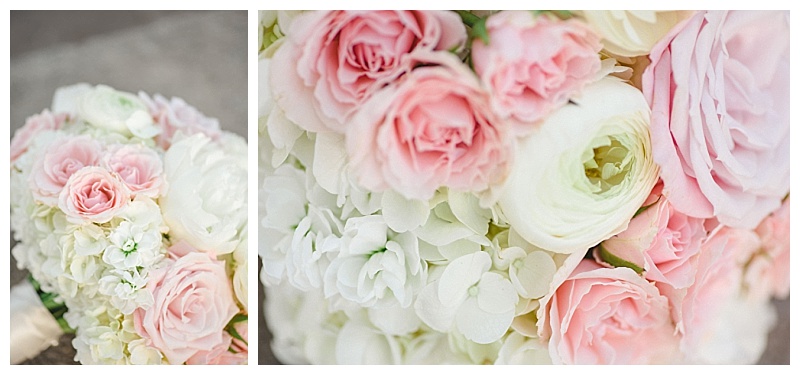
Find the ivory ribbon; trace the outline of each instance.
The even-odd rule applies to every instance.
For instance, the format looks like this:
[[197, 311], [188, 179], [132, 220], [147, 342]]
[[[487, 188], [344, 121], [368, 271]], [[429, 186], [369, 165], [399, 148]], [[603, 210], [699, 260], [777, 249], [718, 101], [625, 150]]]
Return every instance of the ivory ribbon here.
[[47, 348], [58, 344], [58, 339], [63, 333], [62, 329], [55, 319], [41, 301], [35, 289], [28, 280], [24, 280], [11, 288], [10, 299], [10, 358], [11, 364], [17, 364], [34, 357]]

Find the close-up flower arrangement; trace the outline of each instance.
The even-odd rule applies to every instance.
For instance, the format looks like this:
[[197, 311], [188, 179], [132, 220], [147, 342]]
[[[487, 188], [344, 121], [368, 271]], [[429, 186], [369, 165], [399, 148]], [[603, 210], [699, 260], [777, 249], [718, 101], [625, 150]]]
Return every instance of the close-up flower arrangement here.
[[122, 92], [104, 85], [78, 84], [57, 89], [51, 108], [30, 117], [11, 139], [11, 225], [16, 244], [11, 251], [18, 265], [30, 271], [29, 281], [12, 288], [11, 363], [34, 356], [65, 332], [74, 333], [75, 360], [83, 364], [246, 364], [248, 355], [247, 252], [247, 142], [240, 136], [220, 129], [219, 124], [179, 98]]
[[259, 252], [265, 295], [264, 316], [272, 336], [270, 350], [284, 364], [754, 364], [761, 355], [777, 316], [771, 299], [789, 297], [789, 12], [779, 11], [259, 11]]

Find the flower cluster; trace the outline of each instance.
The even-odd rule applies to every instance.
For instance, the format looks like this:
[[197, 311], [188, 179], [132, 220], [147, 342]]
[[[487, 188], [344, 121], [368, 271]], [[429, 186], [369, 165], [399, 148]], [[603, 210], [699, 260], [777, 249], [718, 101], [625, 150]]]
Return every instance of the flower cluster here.
[[241, 137], [221, 130], [216, 120], [208, 118], [182, 100], [116, 91], [108, 86], [79, 84], [57, 90], [51, 109], [30, 117], [11, 140], [11, 223], [17, 243], [12, 252], [19, 266], [28, 269], [44, 293], [54, 293], [67, 309], [63, 319], [75, 333], [76, 360], [84, 364], [242, 364], [247, 362], [247, 289], [246, 142]]
[[260, 11], [259, 44], [259, 251], [266, 294], [265, 317], [273, 336], [272, 350], [283, 363], [427, 363], [562, 364], [749, 363], [758, 360], [775, 317], [770, 298], [787, 298], [789, 291], [789, 71], [788, 12], [728, 11], [314, 11], [304, 12]]

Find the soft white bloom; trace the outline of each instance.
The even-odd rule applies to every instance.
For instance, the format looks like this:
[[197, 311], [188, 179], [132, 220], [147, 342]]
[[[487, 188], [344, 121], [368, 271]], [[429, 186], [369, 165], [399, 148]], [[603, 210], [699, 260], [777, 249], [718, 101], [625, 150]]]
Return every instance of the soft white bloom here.
[[195, 248], [204, 251], [213, 251], [217, 254], [224, 254], [232, 252], [241, 240], [242, 232], [247, 223], [247, 169], [246, 142], [238, 136], [227, 134], [222, 137], [219, 142], [211, 142], [210, 138], [202, 134], [197, 134], [174, 143], [164, 155], [164, 167], [168, 188], [165, 194], [159, 201], [163, 214], [164, 221], [170, 228], [169, 236], [175, 240], [184, 240]]
[[459, 257], [448, 264], [439, 279], [425, 287], [415, 303], [415, 308], [420, 318], [433, 329], [441, 332], [458, 331], [470, 340], [480, 344], [491, 343], [501, 338], [509, 328], [514, 317], [515, 307], [519, 298], [511, 282], [499, 274], [489, 271], [492, 262], [490, 256], [484, 252], [477, 252]]
[[502, 344], [501, 340], [497, 340], [489, 343], [477, 343], [468, 339], [462, 334], [458, 332], [450, 332], [448, 335], [448, 345], [452, 351], [464, 361], [469, 364], [490, 364], [495, 361]]
[[154, 137], [159, 134], [161, 130], [153, 121], [144, 103], [136, 96], [130, 93], [117, 91], [110, 87], [102, 85], [98, 85], [91, 90], [83, 92], [77, 100], [77, 106], [78, 114], [87, 122], [95, 127], [128, 136], [134, 136], [145, 139]]
[[382, 215], [377, 215], [349, 218], [345, 224], [339, 253], [327, 268], [325, 275], [324, 289], [326, 298], [338, 294], [344, 298], [366, 307], [373, 306], [399, 306], [405, 308], [410, 306], [414, 296], [425, 286], [427, 274], [427, 264], [420, 259], [417, 237], [410, 233], [392, 233]]
[[162, 364], [163, 355], [156, 349], [147, 345], [145, 339], [139, 339], [130, 342], [127, 347], [130, 354], [130, 363], [136, 365], [155, 365]]
[[402, 364], [402, 349], [401, 345], [395, 337], [388, 335], [361, 321], [357, 320], [348, 320], [338, 333], [335, 349], [336, 360], [337, 364], [352, 365]]
[[386, 307], [372, 307], [367, 310], [367, 316], [372, 325], [384, 333], [391, 335], [402, 336], [411, 334], [422, 328], [422, 322], [416, 314], [413, 307], [414, 306], [404, 307], [395, 306]]
[[608, 77], [586, 87], [581, 95], [549, 117], [537, 132], [519, 142], [517, 149], [517, 157], [507, 180], [500, 190], [499, 203], [509, 223], [528, 242], [546, 250], [562, 253], [582, 252], [625, 229], [631, 218], [644, 201], [654, 186], [658, 177], [658, 168], [652, 159], [649, 130], [650, 110], [641, 92], [615, 78]]
[[320, 209], [315, 206], [309, 206], [308, 215], [301, 220], [294, 232], [286, 257], [286, 275], [290, 284], [302, 290], [307, 291], [313, 288], [321, 288], [323, 276], [333, 254], [339, 251], [341, 245], [339, 236], [342, 230], [342, 225], [329, 209], [325, 208]]
[[105, 232], [102, 228], [92, 223], [88, 223], [78, 227], [72, 234], [74, 238], [74, 248], [77, 255], [84, 256], [95, 255], [99, 254], [108, 246], [109, 242]]
[[72, 325], [78, 329], [76, 336], [72, 341], [73, 346], [77, 351], [75, 359], [84, 364], [125, 364], [126, 360], [123, 352], [125, 344], [121, 336], [121, 325], [119, 321], [115, 320], [107, 320], [109, 315], [101, 313], [96, 315], [91, 312], [88, 312], [80, 318], [80, 323]]
[[102, 257], [105, 262], [118, 269], [132, 269], [138, 267], [149, 267], [163, 257], [162, 240], [162, 235], [157, 229], [153, 230], [148, 230], [147, 225], [138, 225], [128, 221], [123, 221], [114, 229], [113, 229], [108, 237], [110, 244], [106, 247]]
[[308, 203], [305, 192], [305, 175], [303, 171], [290, 164], [284, 164], [277, 168], [274, 173], [265, 177], [259, 192], [259, 206], [264, 209], [263, 215], [259, 217], [259, 255], [263, 259], [261, 277], [266, 285], [278, 284], [285, 277], [285, 259], [290, 247], [292, 235], [296, 227], [306, 214], [306, 207]]
[[247, 228], [245, 228], [245, 236], [238, 247], [236, 248], [232, 254], [233, 258], [233, 275], [232, 280], [234, 292], [237, 299], [242, 305], [247, 312], [248, 310], [248, 267], [247, 240]]
[[480, 251], [482, 247], [492, 245], [486, 236], [491, 215], [491, 211], [479, 207], [477, 198], [470, 194], [450, 191], [444, 192], [439, 191], [429, 203], [431, 209], [427, 218], [423, 225], [412, 231], [421, 240], [420, 249], [423, 259], [432, 262], [450, 261], [464, 255]]
[[54, 113], [67, 112], [65, 113], [77, 114], [81, 97], [92, 91], [94, 87], [86, 83], [79, 83], [71, 85], [60, 87], [55, 90], [51, 106], [51, 111]]
[[621, 56], [631, 57], [649, 54], [653, 46], [662, 38], [677, 24], [691, 15], [692, 11], [629, 10], [585, 10], [580, 13], [590, 26], [602, 35], [604, 48], [611, 53]]
[[516, 332], [511, 332], [505, 339], [494, 364], [499, 365], [539, 365], [552, 364], [547, 344], [537, 338], [528, 338]]
[[99, 291], [103, 294], [110, 297], [110, 303], [124, 314], [132, 314], [136, 308], [149, 308], [153, 303], [153, 295], [145, 289], [147, 282], [146, 277], [136, 270], [115, 270], [108, 271], [99, 281]]

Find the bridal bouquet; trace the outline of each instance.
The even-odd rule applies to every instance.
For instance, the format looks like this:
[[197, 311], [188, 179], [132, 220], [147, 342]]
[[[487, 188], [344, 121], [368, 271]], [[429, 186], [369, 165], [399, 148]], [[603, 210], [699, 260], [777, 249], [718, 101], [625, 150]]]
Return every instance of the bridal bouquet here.
[[283, 363], [498, 364], [574, 364], [753, 363], [759, 359], [776, 316], [770, 299], [789, 296], [789, 12], [731, 11], [261, 11], [259, 41], [259, 252], [266, 295], [265, 318], [273, 336], [271, 350]]
[[11, 352], [28, 350], [37, 337], [60, 334], [53, 326], [74, 332], [75, 360], [85, 364], [244, 364], [247, 360], [247, 144], [240, 136], [220, 130], [217, 119], [208, 118], [181, 99], [120, 92], [106, 86], [81, 84], [57, 89], [51, 109], [30, 117], [11, 140], [11, 224], [17, 244], [11, 251], [19, 266], [29, 270], [34, 285], [24, 285], [12, 295], [12, 314], [23, 319], [38, 308], [28, 303], [35, 290], [55, 319], [12, 322]]

